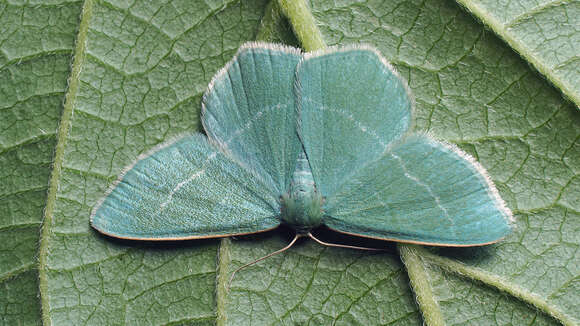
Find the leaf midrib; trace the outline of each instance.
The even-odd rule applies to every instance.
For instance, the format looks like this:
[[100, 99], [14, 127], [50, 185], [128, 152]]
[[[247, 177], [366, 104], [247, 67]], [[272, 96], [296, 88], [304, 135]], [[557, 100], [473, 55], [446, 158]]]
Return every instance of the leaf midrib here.
[[65, 96], [65, 100], [60, 122], [57, 133], [57, 140], [53, 163], [52, 172], [49, 180], [49, 184], [40, 238], [38, 269], [39, 271], [39, 284], [40, 300], [42, 321], [43, 325], [52, 325], [51, 319], [48, 292], [48, 265], [49, 239], [51, 232], [53, 221], [53, 217], [58, 189], [62, 168], [67, 138], [70, 127], [74, 105], [80, 81], [79, 78], [84, 58], [89, 23], [92, 12], [93, 0], [86, 0], [82, 7], [79, 29], [73, 54], [73, 60], [71, 72], [68, 81], [69, 86]]
[[553, 69], [547, 65], [536, 55], [531, 50], [526, 44], [520, 42], [515, 34], [509, 31], [509, 27], [534, 13], [546, 8], [561, 5], [571, 1], [565, 0], [561, 0], [553, 3], [549, 3], [535, 8], [505, 23], [503, 23], [488, 11], [474, 2], [469, 0], [455, 0], [461, 5], [478, 18], [496, 34], [506, 42], [513, 49], [523, 57], [527, 61], [531, 63], [542, 75], [546, 76], [549, 80], [578, 106], [580, 106], [580, 95], [575, 92], [573, 86], [553, 73]]
[[532, 305], [549, 315], [558, 320], [564, 325], [571, 326], [578, 325], [574, 317], [569, 315], [562, 311], [557, 307], [545, 300], [539, 295], [532, 292], [508, 280], [503, 277], [478, 268], [467, 265], [452, 259], [433, 254], [422, 248], [418, 247], [415, 249], [421, 256], [423, 260], [444, 270], [457, 275], [460, 277], [466, 278], [483, 283], [488, 286], [508, 294], [524, 302]]

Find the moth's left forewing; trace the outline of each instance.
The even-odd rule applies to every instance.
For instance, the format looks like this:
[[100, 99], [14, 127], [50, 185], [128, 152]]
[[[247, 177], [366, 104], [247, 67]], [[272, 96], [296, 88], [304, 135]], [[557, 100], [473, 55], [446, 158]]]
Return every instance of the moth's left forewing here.
[[325, 222], [330, 228], [342, 232], [372, 238], [442, 246], [472, 246], [483, 245], [499, 241], [511, 232], [513, 221], [512, 213], [501, 198], [496, 188], [483, 167], [470, 156], [454, 146], [437, 141], [424, 134], [409, 135], [385, 153], [381, 159], [372, 162], [346, 182], [335, 196], [327, 199]]
[[472, 175], [480, 180], [482, 187], [486, 189], [488, 194], [489, 199], [493, 202], [496, 209], [503, 216], [503, 220], [507, 222], [510, 229], [515, 228], [515, 219], [511, 210], [501, 196], [499, 191], [488, 172], [475, 158], [458, 147], [457, 145], [440, 140], [437, 140], [426, 133], [425, 137], [429, 139], [432, 143], [437, 144], [445, 148], [450, 152], [454, 153], [465, 162], [467, 166], [469, 166], [473, 173]]

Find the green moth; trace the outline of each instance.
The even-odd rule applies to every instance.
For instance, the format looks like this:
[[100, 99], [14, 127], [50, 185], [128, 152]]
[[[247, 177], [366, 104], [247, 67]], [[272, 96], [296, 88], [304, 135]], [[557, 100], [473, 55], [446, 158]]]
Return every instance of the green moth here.
[[308, 53], [290, 47], [263, 43], [248, 43], [241, 47], [232, 60], [213, 78], [203, 98], [201, 118], [206, 135], [199, 133], [179, 137], [152, 150], [126, 169], [94, 209], [91, 216], [91, 226], [103, 233], [117, 238], [144, 240], [172, 240], [222, 237], [262, 232], [273, 229], [284, 223], [295, 229], [298, 236], [311, 235], [310, 231], [322, 225], [339, 232], [363, 237], [440, 246], [476, 246], [495, 242], [510, 234], [512, 215], [482, 166], [456, 146], [437, 141], [428, 135], [412, 132], [413, 100], [409, 88], [392, 67], [373, 47], [353, 46]]

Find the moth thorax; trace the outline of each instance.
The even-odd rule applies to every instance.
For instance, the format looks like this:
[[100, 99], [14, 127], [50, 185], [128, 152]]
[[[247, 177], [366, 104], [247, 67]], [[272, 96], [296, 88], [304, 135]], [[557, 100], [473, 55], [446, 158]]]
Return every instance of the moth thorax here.
[[288, 224], [299, 232], [305, 232], [322, 224], [322, 197], [317, 191], [308, 161], [302, 152], [298, 158], [295, 170], [292, 177], [289, 192], [282, 196], [282, 221]]

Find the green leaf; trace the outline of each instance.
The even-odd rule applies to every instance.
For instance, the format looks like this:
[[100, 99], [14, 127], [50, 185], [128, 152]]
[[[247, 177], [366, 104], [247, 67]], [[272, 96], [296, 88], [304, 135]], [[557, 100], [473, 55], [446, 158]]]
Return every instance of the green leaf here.
[[488, 26], [546, 77], [578, 106], [580, 106], [580, 38], [580, 2], [572, 0], [542, 1], [536, 1], [530, 0], [514, 2], [503, 2], [495, 0], [456, 0], [464, 6]]
[[[228, 325], [254, 324], [259, 325], [283, 324], [344, 325], [373, 325], [378, 324], [401, 325], [421, 325], [420, 314], [415, 304], [413, 295], [408, 285], [408, 279], [399, 258], [391, 250], [379, 254], [353, 250], [346, 250], [324, 247], [311, 241], [305, 241], [297, 245], [282, 255], [275, 256], [266, 261], [239, 271], [232, 283], [229, 293], [221, 297], [221, 302]], [[245, 263], [250, 262], [286, 245], [289, 240], [279, 235], [262, 237], [253, 237], [252, 241], [241, 240], [228, 242], [221, 248], [220, 255], [227, 250], [231, 264], [225, 275], [230, 275], [233, 270]]]
[[0, 325], [34, 325], [40, 322], [40, 308], [38, 300], [38, 275], [36, 267], [37, 246], [39, 238], [39, 229], [44, 207], [52, 157], [56, 140], [55, 134], [62, 108], [62, 99], [70, 69], [70, 59], [80, 12], [80, 4], [73, 2], [56, 2], [41, 6], [0, 1], [0, 181], [0, 261]]
[[[266, 0], [154, 3], [137, 1], [128, 8], [125, 2], [86, 1], [79, 25], [80, 3], [49, 4], [38, 6], [2, 5], [0, 44], [0, 175], [4, 181], [0, 187], [0, 324], [39, 324], [41, 305], [45, 325], [137, 325], [268, 324], [421, 325], [422, 319], [434, 326], [441, 322], [451, 325], [578, 325], [580, 317], [580, 250], [580, 114], [524, 60], [458, 5], [440, 1], [368, 1], [360, 3], [314, 0], [296, 11], [283, 7], [305, 48], [303, 34], [328, 45], [365, 42], [377, 46], [409, 82], [417, 101], [417, 128], [456, 143], [479, 159], [489, 172], [518, 219], [518, 228], [506, 241], [482, 248], [429, 250], [399, 245], [402, 259], [390, 243], [383, 254], [326, 248], [305, 240], [286, 252], [238, 272], [228, 292], [227, 283], [233, 269], [286, 245], [291, 236], [285, 230], [230, 240], [148, 243], [116, 240], [98, 235], [88, 225], [89, 212], [121, 170], [143, 152], [180, 133], [197, 130], [200, 98], [213, 74], [233, 55], [240, 43], [257, 38], [296, 44], [275, 3], [267, 7]], [[326, 234], [324, 240], [374, 246], [386, 245]], [[40, 252], [36, 255], [39, 223], [45, 209]], [[67, 75], [69, 82], [62, 119], [58, 122]], [[71, 73], [70, 54], [75, 36], [78, 41]], [[35, 255], [40, 257], [40, 283], [35, 268]], [[51, 183], [45, 207], [45, 189], [51, 173]], [[49, 164], [58, 137], [53, 169]], [[571, 79], [578, 80], [578, 72], [571, 71]], [[42, 304], [36, 297], [39, 282]]]

